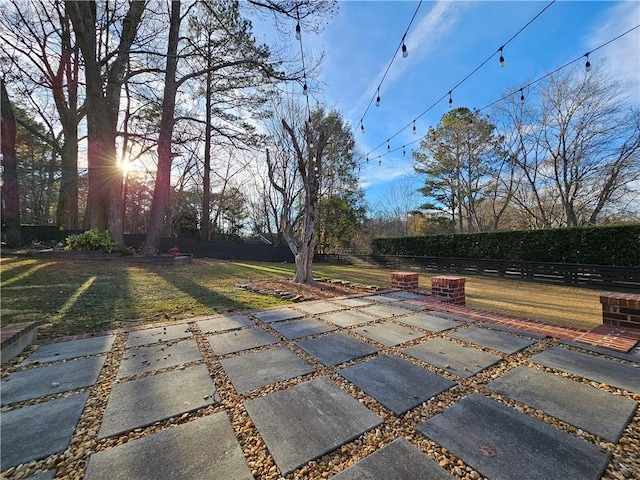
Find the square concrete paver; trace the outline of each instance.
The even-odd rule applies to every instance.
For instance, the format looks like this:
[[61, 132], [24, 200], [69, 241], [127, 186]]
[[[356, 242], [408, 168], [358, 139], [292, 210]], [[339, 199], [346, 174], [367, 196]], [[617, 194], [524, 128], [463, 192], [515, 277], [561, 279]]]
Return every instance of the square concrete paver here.
[[84, 480], [131, 480], [184, 479], [217, 480], [223, 479], [252, 480], [252, 476], [230, 422], [225, 412], [218, 412], [181, 425], [94, 453], [89, 459]]
[[391, 355], [369, 360], [363, 363], [349, 367], [338, 372], [343, 377], [359, 387], [397, 415], [401, 415], [411, 409], [456, 384], [455, 383], [395, 356]]
[[327, 302], [321, 302], [319, 303], [308, 303], [310, 304], [301, 303], [296, 306], [299, 309], [309, 314], [319, 314], [336, 311], [344, 309], [344, 306], [342, 306]]
[[338, 312], [321, 315], [322, 319], [344, 328], [359, 324], [365, 323], [378, 319], [376, 317], [356, 311], [351, 311], [347, 310]]
[[389, 296], [396, 297], [403, 300], [423, 300], [425, 299], [425, 295], [423, 295], [406, 291], [399, 291], [389, 294]]
[[361, 311], [367, 314], [374, 315], [384, 318], [388, 318], [405, 315], [413, 312], [414, 310], [402, 307], [398, 305], [394, 304], [378, 304], [361, 308]]
[[397, 297], [392, 294], [380, 294], [376, 295], [372, 295], [368, 297], [364, 297], [380, 303], [392, 303], [399, 302], [400, 298]]
[[237, 315], [225, 315], [197, 322], [198, 326], [203, 333], [211, 333], [235, 329], [255, 324], [248, 317], [239, 314]]
[[394, 346], [423, 337], [425, 334], [396, 324], [385, 322], [359, 327], [353, 330], [354, 331], [370, 339], [387, 346]]
[[420, 313], [414, 315], [398, 319], [399, 322], [421, 328], [433, 332], [440, 332], [454, 328], [464, 324], [463, 322], [443, 318], [424, 313]]
[[282, 309], [268, 310], [254, 313], [253, 315], [258, 318], [262, 321], [266, 323], [276, 322], [280, 321], [285, 320], [304, 317], [305, 313], [294, 310], [290, 308], [280, 308]]
[[134, 331], [130, 332], [127, 339], [126, 348], [152, 344], [159, 342], [163, 342], [185, 338], [192, 336], [189, 325], [186, 323], [166, 326]]
[[284, 475], [352, 440], [367, 431], [382, 423], [382, 419], [340, 389], [327, 378], [320, 378], [261, 397], [245, 401], [246, 408], [273, 457]]
[[9, 411], [3, 412], [0, 427], [0, 436], [3, 440], [0, 454], [2, 471], [14, 466], [47, 457], [51, 455], [66, 450], [90, 393], [84, 392], [38, 404]]
[[475, 321], [471, 318], [453, 314], [446, 312], [434, 311], [430, 311], [429, 314], [436, 316], [453, 320], [466, 323], [471, 323]]
[[295, 320], [279, 322], [271, 325], [272, 328], [285, 337], [289, 339], [294, 339], [335, 330], [336, 326], [327, 325], [326, 323], [310, 318], [304, 318]]
[[321, 362], [324, 366], [333, 366], [378, 352], [378, 349], [347, 334], [339, 331], [338, 333], [307, 340], [297, 343], [298, 346]]
[[450, 451], [485, 477], [495, 480], [533, 480], [566, 479], [596, 480], [600, 478], [609, 460], [609, 455], [595, 446], [547, 424], [479, 394], [472, 394], [419, 426], [417, 430]]
[[208, 340], [214, 352], [219, 355], [223, 355], [259, 347], [276, 343], [276, 339], [266, 331], [258, 327], [231, 332], [221, 333], [209, 336]]
[[535, 356], [530, 359], [534, 362], [592, 380], [635, 393], [640, 393], [640, 374], [639, 369], [627, 364], [597, 356], [578, 352], [559, 347], [553, 347]]
[[297, 377], [316, 371], [313, 367], [290, 350], [283, 347], [279, 347], [252, 353], [243, 354], [235, 357], [219, 360], [238, 393], [242, 393], [271, 384]]
[[199, 349], [195, 341], [191, 339], [177, 341], [173, 343], [156, 345], [132, 350], [125, 350], [117, 376], [117, 378], [122, 378], [147, 372], [183, 364], [188, 362], [197, 361], [202, 359]]
[[512, 354], [529, 346], [535, 343], [535, 341], [496, 331], [484, 328], [473, 327], [451, 334], [451, 337], [471, 343], [496, 350], [506, 354]]
[[470, 347], [461, 346], [453, 342], [440, 338], [436, 338], [408, 348], [404, 349], [403, 352], [413, 357], [449, 372], [463, 378], [467, 378], [472, 376], [494, 364], [501, 360], [501, 357]]
[[35, 363], [44, 363], [64, 360], [102, 353], [109, 352], [115, 339], [115, 335], [104, 335], [90, 338], [67, 341], [44, 345], [39, 346], [37, 350], [27, 357], [20, 365], [27, 365]]
[[171, 371], [114, 385], [107, 404], [99, 434], [99, 438], [118, 434], [141, 427], [215, 403], [216, 393], [206, 365], [198, 365], [183, 370]]
[[97, 379], [105, 360], [104, 356], [67, 361], [63, 363], [29, 369], [12, 373], [1, 382], [0, 393], [1, 405], [6, 405], [25, 400], [83, 388], [92, 385]]
[[392, 480], [453, 480], [454, 478], [434, 461], [428, 457], [405, 438], [401, 437], [395, 440], [381, 449], [376, 451], [370, 455], [332, 478], [334, 480], [373, 480], [377, 479]]
[[356, 298], [350, 298], [346, 299], [336, 300], [336, 303], [349, 307], [358, 307], [370, 305], [375, 302], [369, 298], [371, 297], [358, 297]]
[[577, 427], [611, 442], [617, 442], [636, 409], [637, 403], [631, 399], [599, 390], [595, 388], [549, 373], [523, 366], [519, 366], [486, 386], [489, 389], [535, 408]]

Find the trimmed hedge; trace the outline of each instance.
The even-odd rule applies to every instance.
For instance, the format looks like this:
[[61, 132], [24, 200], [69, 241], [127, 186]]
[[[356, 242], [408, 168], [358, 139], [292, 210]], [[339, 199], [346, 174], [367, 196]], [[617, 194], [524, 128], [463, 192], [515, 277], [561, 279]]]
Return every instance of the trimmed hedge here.
[[373, 254], [384, 255], [402, 255], [468, 258], [558, 263], [624, 266], [640, 266], [640, 224], [631, 225], [582, 227], [535, 230], [488, 232], [469, 234], [431, 235], [416, 237], [388, 238], [377, 238], [372, 241]]

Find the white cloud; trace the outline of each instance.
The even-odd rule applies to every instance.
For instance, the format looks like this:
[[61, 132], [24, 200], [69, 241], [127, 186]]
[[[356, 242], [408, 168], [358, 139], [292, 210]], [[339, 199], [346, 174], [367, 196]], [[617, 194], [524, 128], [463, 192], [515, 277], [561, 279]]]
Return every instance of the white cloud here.
[[[596, 61], [600, 58], [606, 58], [608, 71], [612, 78], [625, 82], [633, 82], [636, 88], [640, 88], [640, 27], [596, 51], [590, 57], [591, 62]], [[616, 37], [640, 24], [640, 3], [634, 0], [617, 4], [609, 10], [601, 25], [591, 33], [587, 42], [588, 48], [594, 49], [610, 41]]]

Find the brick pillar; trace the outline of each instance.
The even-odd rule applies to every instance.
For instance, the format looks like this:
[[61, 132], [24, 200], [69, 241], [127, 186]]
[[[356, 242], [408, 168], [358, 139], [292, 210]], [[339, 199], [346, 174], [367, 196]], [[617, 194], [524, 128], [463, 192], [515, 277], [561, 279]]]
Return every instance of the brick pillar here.
[[398, 288], [404, 290], [412, 290], [418, 288], [418, 273], [408, 272], [391, 272], [391, 284], [392, 288]]
[[465, 304], [465, 286], [466, 278], [462, 277], [446, 276], [431, 277], [432, 287], [432, 295], [436, 297], [442, 302], [447, 303], [464, 306]]
[[640, 294], [606, 293], [599, 298], [602, 305], [603, 324], [612, 326], [629, 328], [634, 329], [640, 329]]

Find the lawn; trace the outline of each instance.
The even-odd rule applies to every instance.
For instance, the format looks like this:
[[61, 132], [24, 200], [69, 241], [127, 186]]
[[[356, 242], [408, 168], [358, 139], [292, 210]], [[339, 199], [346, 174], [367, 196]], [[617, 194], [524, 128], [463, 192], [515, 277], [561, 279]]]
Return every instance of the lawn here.
[[[0, 259], [1, 324], [25, 321], [36, 321], [44, 327], [40, 330], [47, 335], [64, 335], [105, 330], [128, 325], [185, 318], [208, 314], [261, 308], [287, 304], [286, 301], [236, 288], [239, 281], [293, 277], [294, 265], [245, 262], [227, 262], [199, 259], [188, 265], [169, 265], [137, 264], [124, 259], [104, 261], [40, 258], [25, 256], [8, 256]], [[473, 276], [466, 279], [467, 306], [562, 325], [591, 328], [601, 323], [600, 292], [596, 290]], [[390, 284], [389, 270], [324, 264], [318, 264], [313, 267], [316, 274], [323, 277], [386, 287]], [[430, 277], [426, 274], [420, 274], [420, 287], [430, 289]]]

